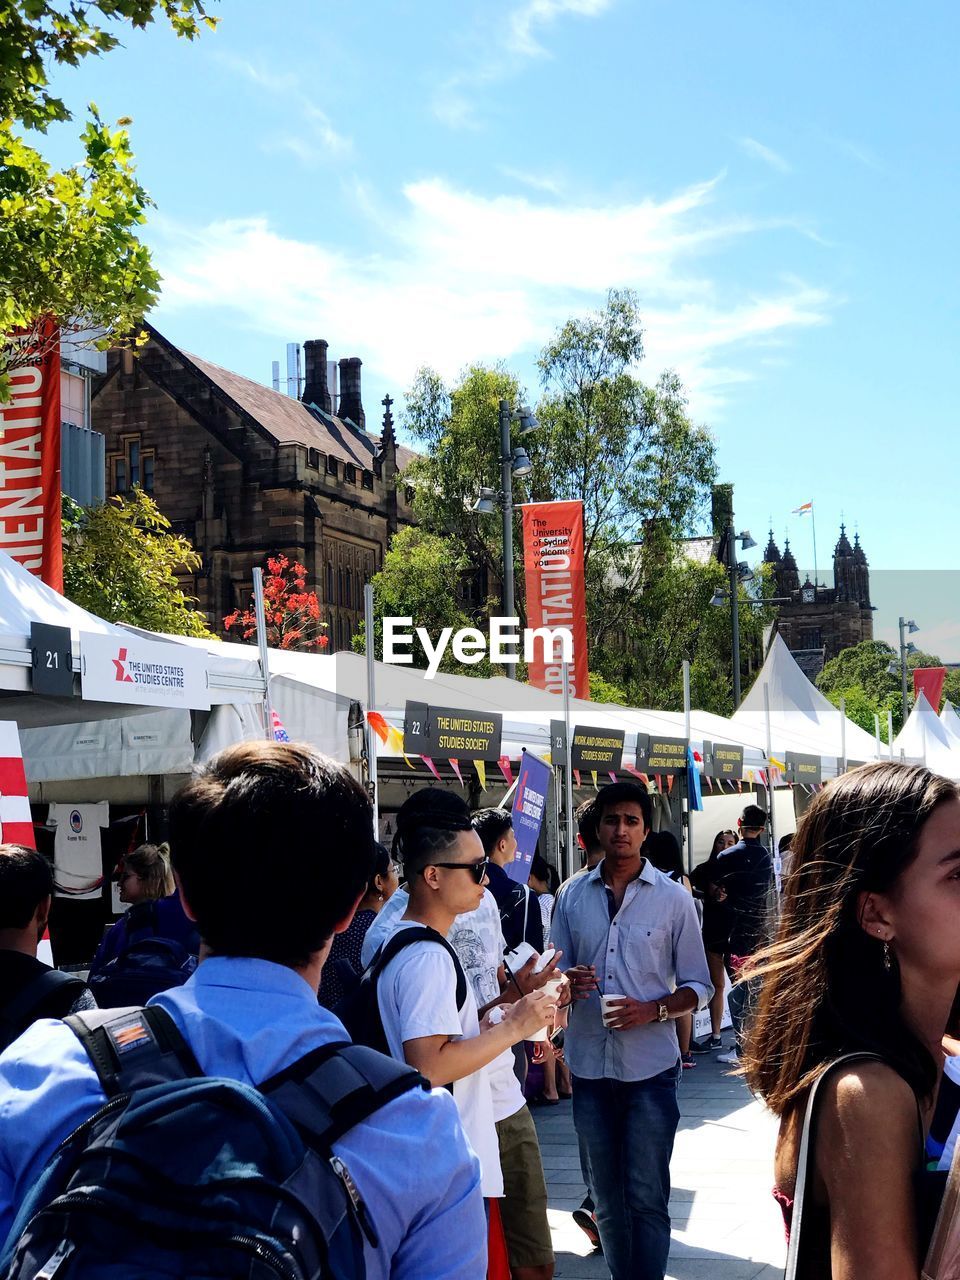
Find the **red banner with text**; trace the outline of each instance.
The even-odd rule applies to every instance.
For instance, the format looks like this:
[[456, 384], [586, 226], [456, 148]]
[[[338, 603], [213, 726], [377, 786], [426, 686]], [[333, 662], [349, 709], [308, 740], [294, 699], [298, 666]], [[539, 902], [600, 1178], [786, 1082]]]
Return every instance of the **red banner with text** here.
[[7, 339], [14, 344], [35, 344], [36, 359], [11, 371], [9, 400], [0, 404], [0, 548], [51, 586], [62, 593], [60, 359], [57, 326], [52, 319], [40, 325], [34, 334]]
[[[528, 628], [568, 628], [573, 638], [573, 664], [571, 670], [571, 696], [590, 699], [586, 625], [583, 506], [579, 501], [522, 504], [527, 623]], [[528, 663], [528, 683], [554, 693], [562, 693], [563, 676], [558, 647], [552, 661], [541, 640], [534, 644], [534, 656]]]
[[940, 701], [947, 672], [944, 666], [913, 669], [914, 698], [922, 691], [933, 710], [938, 712], [940, 708]]

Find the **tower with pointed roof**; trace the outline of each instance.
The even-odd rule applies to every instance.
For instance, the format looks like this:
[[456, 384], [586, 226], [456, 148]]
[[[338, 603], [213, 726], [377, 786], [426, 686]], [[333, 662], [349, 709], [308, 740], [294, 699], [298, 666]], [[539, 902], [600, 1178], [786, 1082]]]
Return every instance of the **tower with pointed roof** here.
[[827, 662], [844, 649], [873, 638], [873, 611], [870, 603], [869, 566], [857, 532], [852, 546], [842, 523], [833, 558], [833, 587], [819, 585], [808, 572], [803, 581], [788, 538], [781, 556], [771, 530], [763, 561], [772, 567], [777, 597], [785, 598], [778, 611], [777, 629], [806, 673], [813, 679]]

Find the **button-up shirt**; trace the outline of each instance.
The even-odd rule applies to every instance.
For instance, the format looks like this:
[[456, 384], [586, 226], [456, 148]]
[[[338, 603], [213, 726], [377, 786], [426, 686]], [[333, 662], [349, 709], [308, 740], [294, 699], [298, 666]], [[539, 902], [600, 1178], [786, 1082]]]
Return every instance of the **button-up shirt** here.
[[[466, 1142], [454, 1101], [448, 1091], [415, 1089], [390, 1102], [368, 1120], [349, 1130], [333, 1147], [352, 1175], [379, 1234], [379, 1248], [365, 1245], [367, 1275], [371, 1280], [476, 1279], [486, 1273], [486, 1231], [477, 1160]], [[152, 999], [172, 1017], [207, 1075], [226, 1077], [257, 1085], [325, 1044], [349, 1039], [340, 1021], [319, 1005], [311, 987], [293, 969], [252, 958], [209, 957], [187, 983]], [[106, 1101], [95, 1070], [78, 1038], [62, 1022], [39, 1021], [0, 1055], [0, 1248], [22, 1199], [61, 1140]]]
[[638, 876], [627, 885], [619, 910], [602, 876], [604, 864], [568, 882], [557, 899], [550, 932], [552, 945], [563, 952], [562, 967], [594, 965], [600, 989], [573, 1004], [565, 1040], [565, 1058], [574, 1076], [634, 1082], [650, 1078], [675, 1064], [679, 1054], [674, 1018], [624, 1030], [606, 1029], [602, 1022], [600, 994], [623, 995], [639, 1001], [661, 1000], [682, 986], [695, 992], [700, 1010], [705, 1007], [713, 993], [694, 902], [687, 890], [644, 861]]

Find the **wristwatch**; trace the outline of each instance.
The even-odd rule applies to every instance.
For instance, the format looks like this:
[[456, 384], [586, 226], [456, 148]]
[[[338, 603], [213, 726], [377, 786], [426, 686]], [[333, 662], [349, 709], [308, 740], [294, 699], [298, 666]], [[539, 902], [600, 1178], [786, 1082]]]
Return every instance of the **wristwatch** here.
[[657, 1018], [658, 1022], [662, 1023], [667, 1021], [669, 1016], [668, 1009], [665, 1003], [657, 1003]]

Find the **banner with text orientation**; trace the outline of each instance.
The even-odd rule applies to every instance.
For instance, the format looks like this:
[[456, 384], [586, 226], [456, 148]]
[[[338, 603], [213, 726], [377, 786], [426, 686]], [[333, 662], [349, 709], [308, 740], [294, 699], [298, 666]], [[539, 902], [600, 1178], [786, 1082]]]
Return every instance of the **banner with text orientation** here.
[[[573, 638], [573, 664], [571, 670], [571, 696], [589, 700], [589, 688], [584, 571], [584, 535], [582, 502], [523, 503], [522, 511], [527, 620], [528, 628], [568, 628]], [[554, 693], [563, 693], [562, 662], [545, 660], [544, 645], [537, 641], [533, 658], [528, 663], [528, 679], [530, 684]]]
[[25, 348], [30, 341], [36, 343], [36, 359], [11, 371], [9, 399], [0, 403], [0, 549], [62, 593], [61, 485], [60, 358], [56, 324], [52, 320], [42, 323], [35, 335], [19, 335], [7, 339], [8, 344]]
[[513, 862], [505, 868], [508, 875], [520, 883], [526, 884], [538, 841], [546, 806], [552, 770], [546, 762], [529, 752], [524, 752], [520, 763], [519, 778], [512, 808], [513, 829], [517, 840], [517, 848]]

